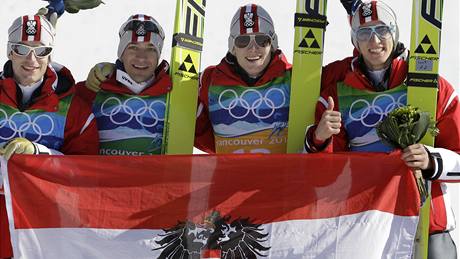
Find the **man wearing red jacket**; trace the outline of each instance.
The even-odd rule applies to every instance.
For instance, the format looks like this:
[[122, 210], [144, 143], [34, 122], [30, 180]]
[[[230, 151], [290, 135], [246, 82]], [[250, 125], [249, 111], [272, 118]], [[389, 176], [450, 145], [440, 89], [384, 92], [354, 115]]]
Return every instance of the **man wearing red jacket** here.
[[[74, 80], [69, 70], [61, 65], [51, 62], [51, 56], [55, 34], [55, 30], [51, 23], [42, 16], [30, 15], [17, 18], [8, 30], [7, 61], [0, 76], [0, 154], [9, 159], [14, 153], [23, 154], [97, 154], [98, 146], [97, 134], [95, 123], [90, 116], [82, 112], [83, 101], [73, 94]], [[0, 194], [0, 258], [12, 257], [12, 251], [10, 241], [4, 196]]]
[[278, 47], [277, 37], [271, 17], [263, 7], [253, 4], [249, 4], [239, 8], [232, 20], [230, 28], [230, 35], [228, 40], [229, 50], [227, 54], [218, 65], [209, 67], [202, 73], [200, 85], [198, 114], [195, 137], [195, 147], [210, 153], [286, 153], [287, 129], [290, 95], [291, 67]]
[[165, 35], [160, 25], [154, 18], [147, 15], [138, 14], [131, 16], [121, 27], [119, 31], [120, 40], [118, 50], [118, 58], [115, 69], [108, 63], [100, 63], [91, 71], [87, 81], [77, 85], [77, 92], [87, 100], [96, 118], [100, 144], [99, 155], [140, 155], [161, 154], [167, 94], [172, 88], [172, 82], [168, 73], [169, 65], [166, 61], [159, 61]]
[[[307, 130], [305, 148], [307, 152], [325, 151], [330, 152], [348, 151], [375, 152], [388, 152], [392, 149], [382, 143], [376, 133], [375, 126], [392, 110], [407, 104], [407, 87], [404, 82], [408, 72], [408, 52], [398, 40], [398, 29], [395, 14], [389, 6], [379, 1], [361, 3], [351, 18], [352, 41], [359, 55], [329, 64], [324, 70], [321, 95], [316, 110], [316, 123]], [[459, 98], [451, 85], [443, 78], [439, 76], [439, 87], [436, 119], [440, 134], [436, 137], [434, 147], [417, 144], [408, 147], [402, 151], [402, 158], [408, 167], [421, 169], [425, 178], [432, 181], [432, 202], [430, 220], [430, 233], [428, 249], [428, 258], [456, 258], [456, 247], [449, 233], [456, 225], [449, 202], [446, 182], [460, 182], [460, 155], [460, 111]], [[337, 71], [343, 75], [337, 78]]]

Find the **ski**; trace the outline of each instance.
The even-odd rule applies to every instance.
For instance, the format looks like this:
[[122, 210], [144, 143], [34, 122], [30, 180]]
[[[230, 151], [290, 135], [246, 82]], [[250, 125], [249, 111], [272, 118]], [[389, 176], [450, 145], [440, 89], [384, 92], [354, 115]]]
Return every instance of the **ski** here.
[[[409, 65], [409, 69], [407, 78], [408, 94], [408, 104], [430, 113], [432, 118], [436, 118], [438, 87], [438, 73], [441, 39], [442, 20], [443, 0], [413, 0], [411, 30], [411, 37]], [[421, 209], [419, 223], [416, 236], [415, 249], [415, 258], [427, 258], [428, 252], [428, 241], [430, 206], [430, 197], [428, 197]], [[420, 143], [432, 146], [434, 146], [434, 137], [427, 133]]]
[[198, 93], [199, 76], [204, 29], [206, 0], [177, 0], [172, 47], [170, 74], [172, 78], [173, 87], [172, 91], [168, 94], [165, 116], [165, 124], [163, 136], [162, 154], [192, 154], [193, 150], [195, 124], [196, 116], [196, 109]]
[[287, 153], [299, 153], [303, 147], [306, 126], [314, 123], [314, 116], [316, 104], [320, 93], [323, 52], [325, 28], [327, 24], [326, 15], [327, 0], [297, 0], [295, 19], [294, 23], [295, 29], [292, 76], [288, 127]]

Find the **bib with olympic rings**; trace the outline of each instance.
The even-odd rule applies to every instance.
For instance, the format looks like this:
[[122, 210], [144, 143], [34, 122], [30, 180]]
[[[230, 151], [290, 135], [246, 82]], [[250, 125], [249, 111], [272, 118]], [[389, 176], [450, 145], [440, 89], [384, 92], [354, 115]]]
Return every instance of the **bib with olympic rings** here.
[[166, 95], [156, 96], [145, 96], [121, 94], [100, 91], [97, 95], [93, 104], [93, 112], [95, 116], [99, 133], [101, 155], [139, 155], [160, 154], [161, 150], [166, 106]]
[[235, 86], [226, 86], [210, 85], [208, 94], [209, 102], [209, 115], [214, 130], [216, 153], [285, 153], [287, 140], [287, 127], [290, 97], [290, 73], [286, 72], [284, 76], [276, 79], [264, 85], [255, 87]]
[[337, 86], [339, 105], [339, 109], [341, 113], [343, 123], [347, 133], [350, 146], [350, 150], [354, 151], [369, 152], [391, 152], [393, 148], [382, 143], [377, 134], [375, 127], [380, 122], [386, 117], [388, 113], [395, 109], [407, 105], [407, 87], [403, 85], [381, 92], [375, 92], [366, 90], [356, 89], [346, 85], [341, 82]]
[[32, 110], [20, 111], [16, 108], [4, 104], [0, 104], [0, 144], [2, 145], [12, 139], [19, 137], [25, 138], [33, 142], [41, 144], [51, 149], [60, 150], [63, 144], [66, 119], [67, 114], [72, 97], [68, 96], [59, 102], [58, 111], [54, 112], [48, 112], [41, 110]]

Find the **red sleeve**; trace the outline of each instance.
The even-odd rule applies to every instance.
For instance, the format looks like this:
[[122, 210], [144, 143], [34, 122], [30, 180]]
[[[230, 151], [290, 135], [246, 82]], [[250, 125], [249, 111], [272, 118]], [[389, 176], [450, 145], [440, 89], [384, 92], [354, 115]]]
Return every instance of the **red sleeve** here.
[[344, 81], [345, 78], [347, 74], [350, 70], [350, 65], [352, 61], [353, 57], [347, 57], [347, 58], [333, 62], [324, 67], [323, 68], [322, 72], [321, 85], [321, 91], [325, 91], [327, 88], [332, 87], [336, 87], [337, 82]]
[[76, 87], [76, 92], [72, 99], [67, 116], [64, 137], [64, 144], [61, 151], [65, 154], [72, 155], [97, 155], [99, 152], [99, 139], [96, 121], [91, 109], [92, 99], [90, 98], [91, 93], [85, 92], [86, 88], [81, 82]]
[[214, 134], [212, 124], [209, 117], [208, 102], [208, 91], [212, 75], [215, 67], [208, 67], [202, 74], [200, 78], [200, 84], [198, 100], [198, 107], [196, 124], [195, 135], [195, 147], [205, 152], [210, 153], [215, 153], [215, 145]]
[[460, 154], [460, 109], [459, 98], [457, 94], [453, 88], [444, 78], [440, 77], [439, 80], [439, 90], [438, 94], [437, 115], [437, 126], [439, 130], [439, 134], [435, 140], [435, 147], [445, 148]]
[[353, 58], [350, 57], [343, 60], [334, 62], [323, 68], [322, 75], [322, 86], [320, 97], [315, 110], [315, 125], [309, 128], [306, 135], [306, 141], [307, 143], [306, 150], [310, 152], [337, 152], [348, 151], [348, 137], [342, 123], [342, 125], [340, 133], [336, 135], [332, 136], [331, 140], [327, 141], [322, 145], [314, 140], [314, 131], [316, 130], [316, 126], [320, 121], [323, 114], [327, 107], [327, 100], [330, 95], [334, 100], [335, 105], [334, 110], [338, 112], [339, 103], [337, 95], [337, 83], [344, 80], [349, 71], [350, 63]]

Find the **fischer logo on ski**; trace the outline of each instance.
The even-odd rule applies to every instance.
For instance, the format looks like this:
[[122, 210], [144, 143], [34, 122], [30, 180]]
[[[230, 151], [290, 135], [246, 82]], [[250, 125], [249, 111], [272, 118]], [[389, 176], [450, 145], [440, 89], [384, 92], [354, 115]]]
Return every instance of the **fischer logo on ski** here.
[[[320, 49], [320, 47], [316, 39], [312, 30], [309, 30], [302, 41], [299, 45], [298, 47], [303, 48], [309, 48]], [[317, 54], [322, 54], [320, 53], [319, 53]]]

